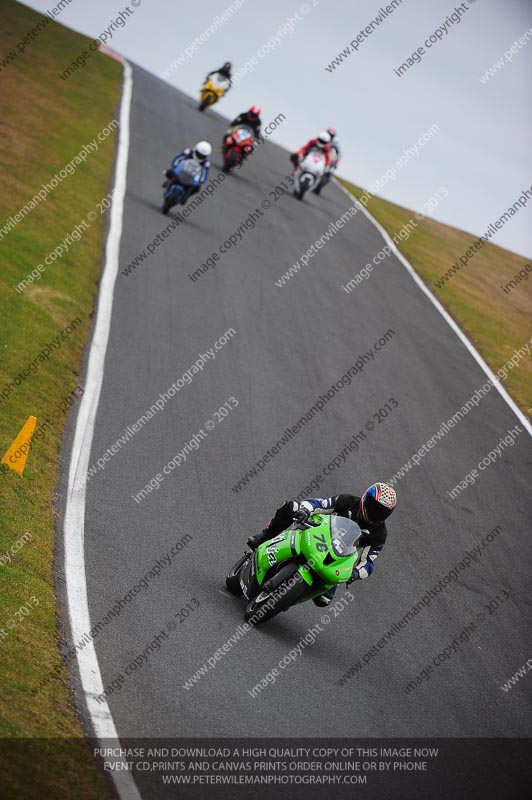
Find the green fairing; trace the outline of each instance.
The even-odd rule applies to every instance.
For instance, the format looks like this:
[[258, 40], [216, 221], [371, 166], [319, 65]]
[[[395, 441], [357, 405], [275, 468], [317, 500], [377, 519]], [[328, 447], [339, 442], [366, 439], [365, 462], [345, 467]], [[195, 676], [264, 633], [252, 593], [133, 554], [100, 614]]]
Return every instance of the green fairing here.
[[261, 545], [253, 552], [246, 551], [231, 569], [226, 578], [226, 586], [229, 592], [236, 596], [244, 595], [248, 602], [244, 614], [245, 621], [253, 625], [259, 625], [291, 607], [317, 597], [342, 582], [348, 582], [363, 550], [358, 544], [363, 531], [353, 520], [334, 514], [328, 515], [314, 513], [307, 524], [293, 523], [288, 529]]
[[[259, 586], [262, 585], [269, 570], [274, 565], [302, 556], [312, 568], [312, 571], [303, 563], [297, 570], [309, 586], [316, 584], [316, 594], [321, 593], [350, 578], [353, 568], [361, 555], [358, 547], [353, 554], [346, 556], [337, 555], [332, 546], [331, 528], [333, 517], [325, 515], [315, 514], [310, 519], [319, 525], [302, 531], [290, 528], [260, 546], [255, 553], [256, 576]], [[316, 572], [321, 580], [316, 581]]]

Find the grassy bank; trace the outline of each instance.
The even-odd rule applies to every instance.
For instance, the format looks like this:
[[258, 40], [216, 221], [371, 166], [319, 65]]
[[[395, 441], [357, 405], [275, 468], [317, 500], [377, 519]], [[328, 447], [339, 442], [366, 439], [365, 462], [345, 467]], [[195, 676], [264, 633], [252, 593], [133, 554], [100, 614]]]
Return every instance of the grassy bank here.
[[[106, 796], [105, 785], [82, 738], [83, 733], [72, 706], [67, 674], [58, 651], [52, 564], [54, 549], [54, 490], [57, 482], [59, 443], [70, 404], [78, 402], [74, 393], [96, 293], [105, 221], [97, 204], [107, 195], [113, 159], [122, 70], [118, 63], [96, 52], [85, 67], [64, 80], [58, 76], [87, 46], [87, 39], [10, 0], [1, 0], [0, 67], [2, 136], [0, 140], [0, 163], [4, 190], [0, 199], [0, 241], [3, 262], [0, 274], [0, 456], [4, 454], [29, 415], [37, 416], [37, 428], [23, 477], [10, 470], [0, 471], [0, 577], [1, 737], [49, 737], [48, 744], [35, 744], [33, 758], [11, 741], [0, 745], [0, 796], [12, 798], [55, 797], [101, 798]], [[52, 737], [81, 739], [64, 750]], [[42, 690], [34, 691], [45, 674], [52, 676]]]
[[[505, 292], [504, 287], [531, 261], [490, 243], [485, 244], [468, 262], [466, 266], [455, 273], [441, 288], [436, 285], [439, 280], [468, 249], [478, 237], [474, 235], [429, 219], [423, 219], [404, 241], [397, 242], [399, 248], [431, 290], [467, 334], [492, 369], [496, 371], [505, 364], [514, 352], [530, 340], [532, 308], [532, 277], [515, 284]], [[516, 369], [510, 371], [504, 385], [526, 415], [532, 416], [532, 359], [524, 358]], [[415, 212], [371, 195], [366, 207], [392, 237], [414, 217]], [[343, 184], [359, 200], [365, 191], [342, 179]]]

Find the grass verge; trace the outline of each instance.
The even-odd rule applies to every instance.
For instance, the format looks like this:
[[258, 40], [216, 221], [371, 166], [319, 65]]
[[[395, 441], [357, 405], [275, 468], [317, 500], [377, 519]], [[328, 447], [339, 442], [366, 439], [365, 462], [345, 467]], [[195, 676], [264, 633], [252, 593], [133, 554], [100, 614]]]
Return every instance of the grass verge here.
[[[531, 261], [491, 243], [486, 244], [440, 288], [436, 283], [471, 246], [477, 236], [425, 217], [404, 241], [398, 241], [398, 247], [433, 293], [447, 309], [475, 345], [490, 367], [496, 372], [511, 358], [515, 351], [530, 341], [532, 309], [532, 272], [529, 279], [523, 279], [505, 292], [505, 286]], [[524, 357], [516, 369], [510, 370], [504, 386], [526, 415], [532, 416], [532, 358]], [[372, 195], [366, 205], [367, 209], [392, 237], [413, 219], [415, 212]], [[343, 179], [341, 183], [359, 200], [367, 192]], [[380, 268], [376, 265], [368, 280], [374, 280]], [[364, 291], [362, 283], [352, 291]]]
[[[70, 404], [78, 402], [74, 393], [97, 290], [105, 220], [98, 205], [107, 194], [114, 152], [121, 83], [121, 65], [96, 52], [85, 67], [63, 81], [58, 74], [86, 48], [89, 40], [53, 22], [42, 23], [44, 16], [10, 0], [1, 0], [0, 58], [1, 110], [0, 166], [4, 188], [0, 202], [0, 241], [3, 259], [0, 274], [0, 458], [30, 415], [37, 416], [37, 426], [23, 477], [10, 470], [0, 470], [0, 654], [3, 674], [0, 684], [0, 795], [11, 798], [106, 798], [106, 786], [93, 761], [74, 710], [66, 670], [59, 655], [52, 564], [54, 549], [54, 492], [58, 475], [59, 444]], [[40, 28], [25, 47], [16, 48], [34, 28]], [[51, 676], [43, 689], [34, 691], [45, 675]], [[63, 251], [44, 259], [62, 243]], [[20, 740], [25, 737], [34, 741], [24, 746]], [[90, 152], [83, 146], [95, 140]], [[44, 196], [30, 202], [40, 190]], [[34, 277], [20, 288], [32, 271]]]

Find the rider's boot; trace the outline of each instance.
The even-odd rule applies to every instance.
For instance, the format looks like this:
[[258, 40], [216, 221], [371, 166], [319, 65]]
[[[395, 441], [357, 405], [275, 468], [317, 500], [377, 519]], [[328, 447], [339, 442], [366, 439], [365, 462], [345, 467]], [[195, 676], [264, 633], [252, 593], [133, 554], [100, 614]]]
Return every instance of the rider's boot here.
[[336, 586], [327, 591], [323, 594], [317, 597], [313, 598], [313, 602], [316, 606], [320, 607], [324, 607], [331, 603], [334, 598], [337, 588]]
[[285, 501], [277, 510], [273, 517], [265, 528], [259, 533], [250, 537], [246, 542], [253, 551], [263, 543], [273, 538], [287, 528], [292, 522], [294, 517], [294, 513], [298, 508], [298, 504], [291, 501]]
[[269, 525], [259, 533], [248, 538], [247, 543], [249, 547], [253, 550], [255, 550], [262, 544], [272, 537], [271, 531]]

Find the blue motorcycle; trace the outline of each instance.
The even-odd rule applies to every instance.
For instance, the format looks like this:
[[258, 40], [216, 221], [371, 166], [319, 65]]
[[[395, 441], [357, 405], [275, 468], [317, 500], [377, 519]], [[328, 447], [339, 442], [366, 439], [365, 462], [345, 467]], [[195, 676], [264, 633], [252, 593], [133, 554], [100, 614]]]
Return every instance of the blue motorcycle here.
[[172, 174], [165, 185], [164, 200], [162, 207], [162, 213], [167, 214], [170, 209], [176, 204], [185, 205], [193, 189], [199, 187], [201, 182], [202, 167], [194, 158], [188, 158], [183, 160], [170, 170]]

